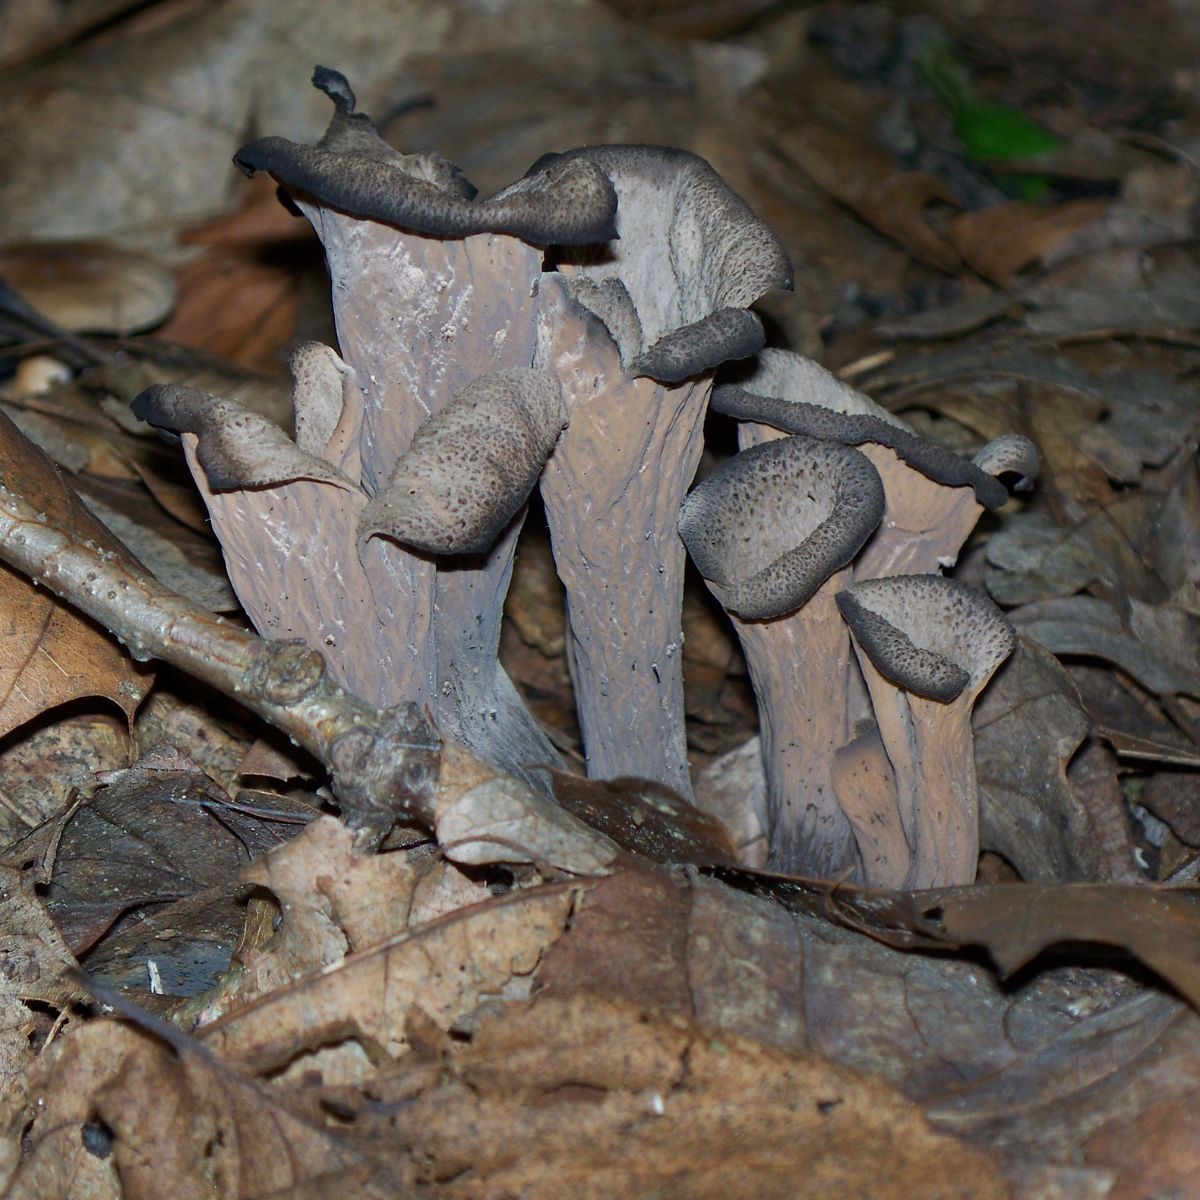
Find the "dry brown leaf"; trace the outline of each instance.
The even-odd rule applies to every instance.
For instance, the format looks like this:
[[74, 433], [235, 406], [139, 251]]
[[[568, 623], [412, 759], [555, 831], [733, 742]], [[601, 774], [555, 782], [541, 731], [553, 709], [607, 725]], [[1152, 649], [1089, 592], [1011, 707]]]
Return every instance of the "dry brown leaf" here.
[[1025, 319], [1026, 328], [1035, 335], [1078, 336], [1096, 332], [1129, 334], [1138, 332], [1170, 337], [1200, 327], [1200, 303], [1197, 299], [1197, 283], [1200, 271], [1183, 247], [1166, 247], [1152, 252], [1120, 248], [1070, 261], [1025, 289], [1022, 298], [1035, 308]]
[[142, 755], [162, 744], [170, 745], [193, 761], [219, 786], [232, 793], [235, 789], [240, 764], [250, 740], [226, 714], [219, 719], [204, 705], [204, 697], [185, 685], [164, 685], [161, 681], [138, 712], [134, 728], [137, 755]]
[[[951, 1093], [928, 1111], [935, 1128], [996, 1146], [1021, 1181], [1038, 1161], [1057, 1163], [1062, 1174], [1060, 1188], [1047, 1193], [1030, 1189], [1031, 1195], [1143, 1198], [1154, 1196], [1188, 1196], [1194, 1191], [1196, 1158], [1188, 1135], [1196, 1108], [1196, 1081], [1200, 1063], [1195, 1014], [1170, 998], [1152, 992], [1088, 1015], [1068, 1032], [1033, 1048], [1010, 1066]], [[1131, 1144], [1134, 1130], [1147, 1136], [1145, 1146]]]
[[1200, 846], [1200, 773], [1194, 771], [1158, 771], [1148, 781], [1138, 800], [1157, 817], [1165, 822], [1180, 839], [1191, 846]]
[[79, 988], [64, 977], [64, 972], [78, 966], [51, 919], [42, 900], [35, 894], [33, 881], [10, 867], [0, 865], [0, 995], [26, 1000], [35, 1000], [61, 1008], [80, 994]]
[[297, 220], [279, 202], [270, 180], [265, 176], [248, 184], [238, 212], [190, 232], [181, 240], [186, 244], [205, 248], [179, 271], [180, 299], [168, 321], [155, 334], [161, 340], [190, 346], [257, 371], [279, 371], [284, 350], [293, 341], [306, 279], [314, 282], [321, 278], [319, 248], [309, 223]]
[[1120, 497], [1081, 522], [1059, 524], [1040, 512], [1018, 513], [990, 537], [985, 550], [988, 561], [987, 590], [1002, 605], [1019, 605], [1070, 595], [1096, 582], [1116, 588], [1125, 596], [1155, 602], [1164, 598], [1165, 587], [1153, 568], [1153, 528], [1158, 506], [1144, 491], [1134, 491]]
[[96, 788], [96, 771], [125, 767], [131, 758], [130, 737], [125, 721], [114, 712], [101, 711], [80, 714], [19, 731], [0, 750], [0, 845], [8, 846], [70, 804], [73, 794], [89, 795]]
[[[108, 634], [6, 566], [0, 570], [0, 734], [59, 704], [85, 696], [104, 696], [113, 701], [130, 720], [149, 685], [151, 673], [133, 663]], [[45, 455], [20, 434], [12, 423], [0, 413], [0, 477], [7, 488], [18, 493], [56, 524], [75, 531], [128, 561], [133, 561], [122, 545], [90, 516]]]
[[1047, 256], [1081, 230], [1103, 218], [1109, 207], [1108, 201], [1081, 200], [1048, 206], [1013, 202], [960, 215], [953, 223], [948, 238], [957, 249], [966, 264], [1003, 288], [1012, 288], [1017, 273]]
[[1083, 884], [1053, 885], [1003, 884], [911, 892], [873, 893], [844, 891], [831, 896], [831, 904], [852, 924], [885, 941], [907, 946], [984, 946], [1005, 977], [1014, 974], [1048, 948], [1069, 942], [1117, 947], [1155, 971], [1195, 1007], [1200, 1009], [1200, 891], [1195, 889]]
[[243, 974], [234, 995], [227, 990], [224, 997], [225, 1008], [236, 999], [240, 1004], [286, 984], [299, 977], [342, 960], [349, 949], [346, 935], [334, 916], [329, 892], [355, 861], [352, 832], [333, 817], [322, 817], [312, 823], [297, 837], [246, 868], [243, 878], [270, 890], [279, 902], [281, 917], [278, 934], [266, 947], [243, 958]]
[[[33, 1068], [36, 1056], [34, 1048], [37, 1023], [34, 1013], [25, 1003], [11, 995], [0, 995], [0, 1095], [14, 1094], [20, 1090], [23, 1080]], [[0, 1182], [4, 1176], [4, 1155], [0, 1150]]]
[[773, 129], [771, 136], [782, 152], [805, 171], [826, 192], [855, 211], [866, 222], [904, 247], [915, 259], [947, 272], [956, 272], [961, 267], [958, 252], [927, 220], [927, 211], [933, 203], [957, 207], [957, 198], [944, 180], [922, 171], [902, 171], [887, 152], [853, 134], [808, 116], [792, 126]]
[[152, 256], [100, 243], [55, 242], [0, 248], [0, 277], [36, 310], [56, 324], [69, 330], [129, 335], [161, 323], [175, 303], [176, 289], [173, 275]]
[[392, 1127], [417, 1161], [429, 1196], [476, 1198], [517, 1195], [538, 1200], [660, 1195], [695, 1200], [720, 1200], [732, 1196], [798, 1200], [835, 1195], [869, 1195], [875, 1200], [916, 1196], [981, 1200], [1010, 1194], [985, 1155], [930, 1130], [916, 1107], [882, 1082], [813, 1056], [796, 1057], [624, 1004], [589, 997], [561, 1000], [547, 996], [484, 1023], [469, 1049], [449, 1066], [448, 1077], [399, 1108]]
[[681, 37], [714, 37], [734, 31], [773, 7], [773, 0], [696, 0], [603, 0], [604, 4], [618, 13], [650, 28]]
[[[247, 1081], [231, 1069], [189, 1048], [180, 1056], [167, 1045], [134, 1028], [111, 1021], [95, 1021], [71, 1031], [44, 1055], [24, 1095], [8, 1096], [2, 1111], [3, 1138], [0, 1159], [18, 1169], [5, 1197], [64, 1196], [110, 1200], [192, 1200], [215, 1195], [234, 1200], [276, 1195], [295, 1197], [330, 1195], [365, 1200], [409, 1196], [403, 1175], [393, 1174], [362, 1141], [288, 1106], [276, 1092]], [[23, 1132], [25, 1152], [18, 1168], [11, 1150], [21, 1145]]]

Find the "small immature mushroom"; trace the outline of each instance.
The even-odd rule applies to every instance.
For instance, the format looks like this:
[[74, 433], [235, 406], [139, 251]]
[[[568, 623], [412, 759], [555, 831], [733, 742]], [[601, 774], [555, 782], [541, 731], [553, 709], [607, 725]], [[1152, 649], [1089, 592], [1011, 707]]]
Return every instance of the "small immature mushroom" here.
[[878, 474], [865, 457], [849, 447], [802, 437], [786, 437], [743, 450], [714, 471], [686, 497], [679, 516], [679, 532], [711, 590], [731, 614], [744, 651], [758, 703], [767, 787], [769, 862], [774, 869], [833, 878], [857, 866], [852, 830], [836, 799], [831, 776], [834, 752], [850, 738], [846, 691], [835, 684], [850, 672], [849, 639], [833, 598], [851, 580], [847, 568], [880, 521], [885, 500]]
[[356, 454], [347, 452], [343, 415], [353, 415], [359, 392], [353, 371], [328, 347], [309, 343], [293, 357], [296, 442], [270, 422], [233, 402], [169, 384], [152, 386], [135, 399], [132, 412], [156, 427], [181, 433], [187, 460], [220, 540], [229, 576], [241, 603], [260, 635], [275, 640], [301, 639], [322, 652], [334, 678], [370, 702], [383, 705], [407, 701], [429, 705], [431, 694], [427, 664], [415, 649], [430, 641], [431, 606], [416, 607], [389, 585], [402, 566], [402, 549], [381, 541], [359, 555], [356, 523], [367, 501], [355, 472]]
[[934, 575], [910, 575], [857, 582], [837, 596], [837, 603], [852, 632], [858, 660], [866, 678], [881, 738], [894, 774], [899, 817], [911, 851], [911, 861], [903, 883], [909, 889], [962, 885], [974, 882], [979, 851], [978, 796], [970, 718], [975, 698], [1015, 647], [1015, 635], [1009, 622], [984, 594], [957, 581]]
[[[311, 449], [305, 450], [269, 422], [235, 404], [186, 388], [157, 385], [136, 398], [134, 411], [157, 426], [183, 433], [190, 464], [220, 535], [230, 575], [245, 610], [263, 636], [319, 643], [333, 677], [377, 705], [412, 700], [431, 704], [430, 665], [421, 648], [431, 644], [432, 611], [414, 608], [392, 585], [395, 569], [409, 553], [389, 538], [448, 554], [487, 549], [524, 503], [564, 422], [559, 387], [553, 378], [531, 370], [501, 372], [472, 381], [442, 412], [422, 426], [388, 486], [369, 502], [358, 481], [333, 466], [331, 460], [353, 464], [337, 394], [339, 387], [356, 397], [353, 374], [329, 348], [310, 343], [293, 358], [297, 438]], [[540, 739], [496, 741], [490, 721], [453, 720], [505, 699], [495, 684], [500, 615], [499, 607], [465, 629], [443, 669], [462, 701], [457, 710], [443, 704], [443, 733], [467, 745], [486, 747], [493, 762], [512, 772], [540, 760]], [[477, 450], [481, 435], [494, 447], [490, 457]], [[405, 620], [402, 639], [389, 621]], [[312, 453], [324, 441], [325, 454]]]
[[698, 464], [712, 369], [721, 362], [754, 353], [763, 343], [761, 323], [747, 307], [773, 287], [790, 287], [791, 269], [779, 241], [702, 159], [680, 150], [646, 146], [602, 146], [542, 159], [529, 177], [587, 162], [603, 170], [618, 193], [618, 239], [601, 253], [559, 251], [558, 270], [541, 281], [541, 340], [537, 362], [562, 380], [571, 422], [549, 460], [541, 484], [557, 568], [567, 593], [568, 655], [590, 776], [597, 778], [632, 775], [655, 780], [691, 798], [683, 716], [681, 607], [685, 558], [674, 517]]
[[[456, 167], [437, 154], [401, 154], [382, 140], [367, 117], [357, 112], [354, 92], [341, 74], [319, 67], [312, 81], [335, 102], [331, 123], [317, 146], [300, 145], [274, 136], [251, 141], [235, 158], [245, 172], [267, 171], [315, 227], [326, 249], [341, 353], [355, 371], [359, 390], [344, 453], [353, 457], [368, 499], [381, 492], [423, 423], [480, 375], [533, 366], [537, 336], [538, 287], [545, 245], [601, 244], [613, 237], [616, 194], [600, 166], [585, 160], [566, 160], [481, 201]], [[405, 656], [424, 664], [420, 693], [441, 729], [459, 731], [479, 757], [509, 768], [560, 761], [496, 659], [500, 617], [524, 513], [508, 519], [489, 552], [437, 560], [383, 538], [367, 538], [361, 548], [380, 568], [379, 658]], [[545, 787], [544, 773], [525, 776]]]

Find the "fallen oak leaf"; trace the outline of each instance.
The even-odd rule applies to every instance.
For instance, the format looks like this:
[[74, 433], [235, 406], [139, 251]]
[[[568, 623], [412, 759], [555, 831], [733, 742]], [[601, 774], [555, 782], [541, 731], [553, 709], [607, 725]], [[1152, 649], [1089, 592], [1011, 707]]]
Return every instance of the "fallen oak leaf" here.
[[[132, 1024], [98, 1020], [77, 1024], [47, 1049], [22, 1093], [7, 1098], [0, 1114], [0, 1164], [14, 1144], [25, 1149], [4, 1194], [82, 1195], [141, 1200], [216, 1195], [241, 1200], [268, 1195], [336, 1195], [362, 1198], [409, 1195], [405, 1181], [390, 1174], [385, 1150], [361, 1140], [353, 1129], [328, 1128], [324, 1120], [210, 1053], [201, 1042], [129, 1002], [119, 993], [75, 973], [82, 986]], [[367, 1183], [372, 1177], [389, 1176], [392, 1186], [374, 1192]]]
[[984, 1200], [1009, 1194], [985, 1153], [930, 1130], [918, 1108], [883, 1081], [808, 1053], [792, 1055], [753, 1041], [612, 999], [585, 994], [563, 999], [546, 993], [527, 1006], [510, 1006], [483, 1024], [470, 1045], [396, 1110], [385, 1128], [406, 1145], [435, 1197], [514, 1195], [543, 1200], [568, 1194], [581, 1200], [612, 1196], [670, 1195], [712, 1200], [730, 1195], [799, 1200], [838, 1194]]
[[927, 218], [927, 209], [936, 204], [958, 207], [958, 201], [946, 181], [924, 170], [902, 171], [889, 153], [852, 133], [809, 117], [787, 127], [767, 113], [768, 135], [785, 157], [799, 166], [820, 188], [855, 212], [864, 221], [903, 247], [913, 258], [948, 273], [956, 273], [961, 265], [958, 252]]

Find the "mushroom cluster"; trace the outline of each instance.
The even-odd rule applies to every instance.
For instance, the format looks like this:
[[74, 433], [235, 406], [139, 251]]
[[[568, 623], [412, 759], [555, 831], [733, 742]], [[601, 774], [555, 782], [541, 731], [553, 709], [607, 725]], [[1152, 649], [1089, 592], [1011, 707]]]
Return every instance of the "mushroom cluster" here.
[[[975, 836], [970, 802], [947, 814], [959, 789], [971, 790], [969, 707], [988, 670], [946, 633], [987, 602], [924, 575], [952, 562], [980, 512], [1007, 498], [1000, 474], [1031, 477], [1036, 462], [1021, 439], [999, 439], [971, 464], [931, 444], [804, 358], [762, 348], [765, 334], [750, 306], [770, 289], [791, 287], [791, 269], [779, 241], [703, 160], [683, 151], [649, 146], [596, 146], [544, 157], [520, 180], [486, 200], [440, 155], [400, 153], [381, 139], [342, 75], [319, 67], [312, 80], [335, 104], [329, 129], [315, 146], [269, 136], [248, 143], [235, 158], [245, 172], [268, 171], [286, 202], [312, 222], [326, 248], [340, 351], [309, 343], [293, 355], [294, 437], [232, 402], [176, 386], [153, 387], [134, 402], [137, 414], [180, 436], [244, 609], [264, 637], [300, 640], [321, 651], [337, 681], [380, 707], [410, 701], [426, 708], [443, 736], [549, 794], [559, 757], [498, 662], [500, 619], [529, 495], [539, 486], [567, 599], [568, 657], [591, 777], [640, 776], [692, 797], [684, 735], [681, 624], [685, 546], [736, 623], [759, 697], [773, 864], [788, 871], [853, 872], [872, 882], [967, 876]], [[931, 604], [954, 612], [931, 642], [901, 620], [916, 601], [882, 599], [865, 581], [910, 573], [926, 580]], [[715, 407], [740, 419], [743, 449], [684, 499], [699, 462], [710, 394]], [[954, 697], [892, 667], [881, 646], [954, 665]], [[759, 355], [742, 384], [712, 389], [717, 366]], [[940, 772], [933, 817], [925, 794], [927, 770]], [[957, 715], [931, 718], [925, 706], [942, 703]], [[939, 838], [929, 826], [972, 829]]]
[[[758, 701], [765, 780], [765, 825], [770, 865], [783, 870], [890, 886], [971, 883], [978, 852], [978, 820], [969, 717], [970, 704], [1013, 647], [1009, 624], [984, 595], [935, 573], [953, 564], [982, 511], [1009, 499], [1002, 475], [1027, 488], [1037, 470], [1037, 450], [1027, 439], [1011, 434], [996, 438], [969, 461], [932, 443], [812, 361], [784, 351], [766, 349], [743, 383], [716, 388], [711, 407], [738, 419], [741, 450], [692, 491], [682, 509], [678, 528], [696, 564], [736, 625]], [[916, 745], [904, 740], [912, 725], [897, 715], [898, 695], [918, 698], [918, 705], [953, 702], [960, 721], [925, 722], [940, 732]], [[878, 653], [885, 644], [942, 671], [954, 667], [959, 684], [954, 696], [897, 672], [896, 659]], [[946, 639], [948, 595], [976, 619], [967, 632], [1004, 651], [976, 664], [970, 644]], [[876, 610], [892, 614], [888, 637], [880, 637]], [[889, 694], [880, 680], [887, 678], [908, 690]], [[931, 841], [930, 820], [940, 828], [941, 841]], [[970, 660], [970, 687], [958, 661]], [[943, 759], [958, 764], [950, 779]], [[955, 745], [943, 744], [953, 724]], [[884, 605], [879, 594], [902, 598]]]

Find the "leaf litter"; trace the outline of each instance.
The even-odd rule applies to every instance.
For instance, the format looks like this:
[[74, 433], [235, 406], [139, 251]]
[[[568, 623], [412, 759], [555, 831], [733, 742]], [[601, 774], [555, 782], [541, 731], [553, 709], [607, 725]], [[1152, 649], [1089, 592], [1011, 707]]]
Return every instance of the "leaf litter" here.
[[[702, 152], [784, 239], [800, 270], [796, 294], [763, 305], [791, 348], [816, 354], [883, 405], [964, 452], [1010, 428], [1034, 438], [1046, 465], [1036, 490], [1014, 501], [966, 548], [957, 576], [988, 587], [1024, 640], [974, 712], [984, 862], [975, 887], [896, 894], [746, 872], [761, 775], [724, 757], [755, 733], [738, 653], [698, 587], [685, 610], [692, 762], [718, 783], [697, 793], [734, 836], [646, 780], [560, 786], [561, 808], [446, 745], [434, 833], [400, 823], [376, 853], [340, 822], [312, 769], [271, 785], [248, 750], [263, 728], [250, 713], [165, 667], [155, 680], [99, 627], [4, 567], [0, 787], [5, 847], [0, 985], [0, 1186], [5, 1196], [607, 1195], [1107, 1196], [1185, 1194], [1196, 1178], [1197, 976], [1200, 510], [1196, 449], [1196, 275], [1190, 95], [1164, 82], [1162, 59], [1196, 43], [1183, 14], [1150, 45], [1133, 5], [1066, 45], [1047, 13], [1016, 2], [953, 31], [989, 129], [1051, 129], [1043, 155], [996, 167], [919, 78], [930, 18], [870, 5], [822, 5], [806, 16], [751, 3], [713, 17], [704, 7], [527, 3], [504, 29], [468, 2], [431, 18], [363, 2], [338, 27], [306, 5], [282, 39], [265, 4], [110, 29], [107, 46], [81, 33], [52, 60], [31, 59], [5, 90], [13, 112], [41, 88], [38, 126], [15, 120], [5, 187], [9, 280], [47, 320], [3, 315], [6, 411], [71, 475], [71, 484], [149, 567], [178, 590], [197, 561], [189, 595], [232, 612], [205, 520], [179, 463], [117, 413], [148, 380], [165, 378], [237, 398], [288, 430], [287, 384], [274, 377], [292, 341], [331, 336], [304, 226], [289, 226], [264, 188], [235, 216], [229, 158], [244, 127], [315, 136], [321, 119], [295, 84], [332, 45], [376, 113], [394, 106], [400, 143], [447, 152], [482, 182], [516, 179], [543, 150], [594, 141], [670, 141]], [[517, 557], [516, 618], [503, 639], [505, 665], [568, 756], [578, 750], [548, 559], [533, 543]], [[124, 555], [21, 434], [4, 425], [4, 482], [53, 521]], [[106, 274], [94, 295], [36, 290], [29, 265], [55, 260], [30, 240], [90, 239], [83, 265]], [[160, 336], [238, 361], [183, 357], [128, 330], [165, 314], [174, 273], [182, 291]], [[550, 29], [556, 52], [529, 49], [529, 31]], [[1050, 189], [1035, 199], [1012, 188], [1014, 174]], [[86, 155], [107, 145], [98, 188]], [[1068, 80], [1072, 102], [1033, 81]], [[144, 151], [171, 143], [174, 166]]]

